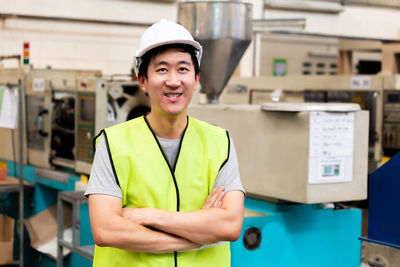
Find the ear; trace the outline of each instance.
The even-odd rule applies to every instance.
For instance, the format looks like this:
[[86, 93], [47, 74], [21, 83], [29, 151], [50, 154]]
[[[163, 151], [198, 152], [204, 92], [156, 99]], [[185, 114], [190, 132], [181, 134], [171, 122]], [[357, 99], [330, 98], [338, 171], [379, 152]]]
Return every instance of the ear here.
[[195, 90], [197, 90], [199, 82], [200, 75], [200, 71], [195, 77], [195, 78], [196, 83]]
[[146, 93], [147, 93], [147, 86], [146, 82], [147, 80], [144, 76], [140, 75], [138, 77], [138, 81], [141, 89]]

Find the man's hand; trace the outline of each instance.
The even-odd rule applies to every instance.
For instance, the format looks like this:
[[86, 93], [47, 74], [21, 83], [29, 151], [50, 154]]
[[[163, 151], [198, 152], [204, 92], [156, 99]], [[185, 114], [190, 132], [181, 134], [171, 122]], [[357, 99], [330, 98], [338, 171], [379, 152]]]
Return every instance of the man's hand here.
[[209, 195], [203, 205], [202, 209], [215, 208], [221, 208], [222, 206], [222, 201], [225, 194], [223, 185], [222, 186], [218, 188], [214, 188]]

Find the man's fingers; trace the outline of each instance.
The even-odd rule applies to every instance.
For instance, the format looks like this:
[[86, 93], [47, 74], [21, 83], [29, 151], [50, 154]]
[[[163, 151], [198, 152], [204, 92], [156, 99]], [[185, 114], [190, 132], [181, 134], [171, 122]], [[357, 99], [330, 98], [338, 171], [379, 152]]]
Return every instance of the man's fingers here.
[[219, 203], [222, 199], [224, 195], [224, 187], [222, 186], [223, 187], [215, 188], [213, 189], [205, 202], [203, 206], [203, 208], [207, 208], [220, 207]]
[[224, 191], [224, 187], [220, 186], [222, 187], [217, 188], [211, 195], [210, 193], [210, 197], [211, 207], [215, 207], [218, 203], [221, 193], [225, 192]]
[[214, 200], [215, 199], [213, 199], [217, 190], [217, 188], [213, 188], [213, 189], [207, 198], [202, 208], [211, 208], [213, 204]]
[[217, 208], [223, 207], [222, 206], [222, 200], [225, 194], [225, 193], [223, 190], [218, 196], [215, 202]]

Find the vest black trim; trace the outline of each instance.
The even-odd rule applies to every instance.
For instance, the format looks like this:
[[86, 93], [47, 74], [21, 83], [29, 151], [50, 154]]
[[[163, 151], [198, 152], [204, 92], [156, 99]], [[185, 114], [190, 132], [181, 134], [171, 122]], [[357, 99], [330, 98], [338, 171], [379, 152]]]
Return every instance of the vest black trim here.
[[104, 129], [100, 131], [98, 135], [95, 136], [92, 140], [93, 152], [97, 151], [96, 150], [96, 141], [101, 135], [104, 131]]
[[[176, 181], [175, 173], [176, 165], [178, 161], [180, 152], [181, 152], [182, 142], [186, 132], [186, 130], [189, 124], [189, 117], [186, 117], [186, 125], [184, 130], [183, 131], [182, 137], [179, 143], [178, 151], [177, 151], [174, 165], [172, 168], [169, 164], [167, 157], [165, 154], [157, 137], [150, 125], [149, 121], [147, 120], [146, 116], [143, 116], [144, 120], [149, 128], [149, 129], [157, 143], [159, 149], [160, 149], [162, 156], [163, 154], [164, 159], [168, 166], [172, 176], [172, 178], [174, 181], [175, 188], [176, 194], [176, 211], [180, 211], [180, 201], [178, 184]], [[175, 267], [179, 266], [178, 265], [178, 252], [174, 250], [174, 263]]]
[[[156, 135], [150, 125], [146, 117], [147, 116], [143, 116], [144, 119], [156, 142], [164, 158], [164, 159], [170, 170], [173, 180], [176, 191], [177, 201], [177, 211], [181, 210], [180, 209], [180, 201], [179, 190], [174, 172], [175, 172], [176, 166], [179, 159], [180, 152], [182, 145], [183, 140], [188, 126], [189, 124], [189, 118], [187, 115], [187, 123], [183, 132], [179, 145], [176, 157], [175, 162], [173, 167], [171, 167], [163, 150], [160, 144]], [[174, 250], [174, 266], [177, 267], [177, 258], [178, 252]]]
[[121, 188], [120, 185], [118, 177], [115, 169], [114, 162], [113, 162], [111, 154], [108, 140], [107, 135], [104, 129], [102, 130], [101, 130], [99, 134], [93, 139], [93, 146], [95, 151], [96, 144], [96, 140], [102, 135], [100, 134], [104, 134], [104, 137], [106, 145], [107, 151], [110, 161], [115, 180], [117, 185]]
[[180, 152], [182, 144], [187, 128], [189, 124], [189, 117], [187, 117], [187, 123], [184, 130], [181, 138], [180, 141], [176, 157], [174, 167], [170, 166], [170, 165], [164, 152], [160, 144], [156, 135], [150, 125], [146, 117], [144, 115], [144, 119], [156, 142], [164, 158], [164, 159], [170, 170], [173, 180], [176, 191], [177, 201], [177, 206], [176, 210], [180, 212], [180, 201], [179, 190], [176, 179], [175, 175], [175, 171], [177, 163], [179, 159]]
[[228, 141], [228, 152], [226, 160], [224, 161], [220, 167], [219, 172], [228, 161], [230, 156], [230, 138], [229, 133], [227, 130], [226, 133]]

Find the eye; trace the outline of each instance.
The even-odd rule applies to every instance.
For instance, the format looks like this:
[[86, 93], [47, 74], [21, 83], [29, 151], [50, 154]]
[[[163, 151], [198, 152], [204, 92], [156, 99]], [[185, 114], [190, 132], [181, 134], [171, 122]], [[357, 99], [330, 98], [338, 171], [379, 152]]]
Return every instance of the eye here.
[[161, 68], [156, 69], [156, 72], [162, 73], [167, 72], [167, 69], [163, 67], [159, 67]]
[[180, 67], [179, 66], [179, 71], [182, 72], [188, 72], [189, 70], [189, 68], [187, 67], [182, 67], [184, 66]]

